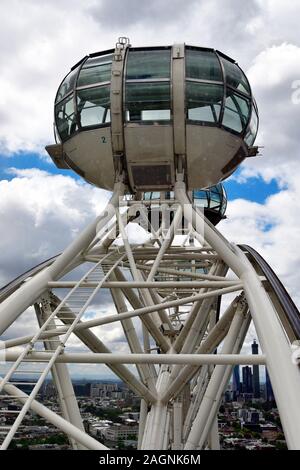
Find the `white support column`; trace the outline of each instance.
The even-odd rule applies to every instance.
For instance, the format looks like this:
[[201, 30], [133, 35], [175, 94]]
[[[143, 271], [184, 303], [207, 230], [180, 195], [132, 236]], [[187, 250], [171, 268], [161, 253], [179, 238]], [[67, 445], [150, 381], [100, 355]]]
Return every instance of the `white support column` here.
[[173, 439], [172, 450], [181, 450], [182, 448], [182, 432], [183, 428], [182, 405], [181, 397], [177, 399], [176, 399], [173, 404]]
[[244, 254], [236, 246], [236, 252], [240, 260], [244, 263], [245, 267], [242, 277], [245, 285], [245, 292], [254, 324], [262, 350], [266, 355], [266, 362], [283, 428], [289, 450], [300, 450], [300, 408], [299, 404], [300, 388], [300, 369], [292, 360], [292, 350], [275, 310], [270, 301], [268, 296], [251, 265]]
[[[124, 319], [121, 323], [131, 351], [133, 353], [138, 353], [142, 354], [143, 351], [133, 323], [131, 319]], [[138, 372], [142, 381], [147, 384], [152, 392], [156, 393], [155, 384], [155, 369], [153, 372], [153, 365], [152, 367], [146, 364], [142, 365], [137, 365]], [[115, 289], [111, 289], [111, 294], [116, 307], [118, 313], [123, 313], [127, 311], [127, 308], [124, 300], [122, 291]], [[113, 272], [110, 276], [112, 280], [117, 279]]]
[[[204, 303], [204, 311], [207, 312], [206, 306], [209, 306], [213, 300], [212, 298], [205, 300], [201, 300], [198, 302], [194, 303], [188, 316], [178, 337], [174, 345], [175, 350], [183, 352], [190, 352], [194, 348], [190, 341], [192, 337], [193, 342], [194, 344], [195, 329], [197, 333], [199, 330], [199, 321], [204, 323], [205, 319], [202, 306]], [[213, 264], [210, 270], [208, 275], [212, 276], [216, 274], [219, 267], [217, 264]], [[207, 292], [207, 289], [204, 288], [199, 291], [202, 293]], [[185, 350], [187, 346], [188, 350], [186, 351]], [[198, 321], [195, 323], [197, 317]], [[193, 335], [190, 333], [193, 332]]]
[[[229, 328], [231, 320], [234, 314], [234, 310], [232, 306], [229, 307], [212, 330], [209, 333], [207, 337], [197, 349], [194, 353], [196, 355], [202, 354], [206, 354], [214, 350], [224, 338]], [[174, 376], [172, 371], [170, 382], [168, 389], [164, 396], [162, 398], [163, 401], [167, 401], [173, 396], [177, 396], [180, 392], [184, 385], [197, 372], [197, 368], [188, 365], [183, 368], [180, 373]]]
[[144, 433], [146, 422], [147, 417], [148, 409], [147, 403], [142, 398], [140, 405], [139, 425], [138, 442], [137, 449], [140, 450], [141, 448], [144, 435]]
[[[222, 397], [228, 385], [232, 372], [233, 368], [230, 366], [228, 364], [221, 379], [216, 395], [215, 400], [213, 404], [210, 409], [209, 416], [205, 424], [205, 426], [198, 445], [199, 448], [202, 448], [209, 439], [209, 435], [215, 419], [217, 418], [217, 414], [220, 406]], [[248, 330], [250, 324], [251, 318], [249, 314], [247, 314], [244, 319], [243, 323], [240, 329], [233, 351], [235, 353], [239, 353], [243, 343]]]
[[207, 386], [209, 378], [208, 375], [208, 364], [202, 366], [197, 378], [197, 384], [194, 390], [193, 389], [193, 394], [192, 401], [188, 409], [186, 417], [184, 422], [183, 429], [183, 440], [185, 441], [189, 433], [194, 419], [196, 415]]
[[209, 443], [208, 441], [209, 449], [212, 450], [220, 450], [220, 443], [218, 425], [218, 419], [219, 418], [215, 417], [210, 431], [209, 438]]
[[[59, 363], [55, 363], [51, 371], [54, 383], [56, 386], [64, 418], [83, 432], [85, 431], [82, 421], [77, 401], [69, 373], [67, 364]], [[40, 327], [43, 325], [44, 321], [46, 321], [52, 313], [49, 298], [41, 298], [42, 306], [40, 309], [39, 305], [35, 305], [37, 317]], [[52, 349], [50, 341], [45, 340], [44, 343], [45, 350], [50, 350]], [[75, 448], [82, 450], [87, 449], [78, 442], [75, 442]], [[49, 328], [55, 328], [54, 319], [49, 324]], [[52, 338], [57, 341], [60, 340], [58, 336]], [[71, 444], [74, 445], [74, 440]]]
[[[161, 324], [159, 316], [155, 309], [151, 312], [151, 315], [147, 315], [143, 320], [152, 336], [160, 347], [166, 352], [169, 348], [169, 342], [166, 337], [164, 337], [159, 328]], [[137, 269], [131, 247], [129, 243], [123, 222], [117, 210], [116, 215], [118, 222], [123, 241], [133, 278], [136, 281], [143, 281], [141, 274]], [[150, 306], [154, 304], [151, 297], [147, 289], [140, 289], [140, 294], [146, 306]]]
[[[210, 415], [212, 408], [216, 402], [216, 398], [220, 392], [220, 384], [228, 367], [229, 366], [215, 366], [215, 368], [203, 398], [185, 445], [185, 450], [190, 450], [198, 448], [198, 444], [203, 434], [203, 431]], [[233, 352], [241, 327], [245, 319], [245, 310], [247, 306], [239, 307], [236, 312], [222, 348], [222, 354], [229, 354]]]
[[[162, 403], [159, 399], [156, 403], [152, 405], [150, 412], [148, 414], [142, 444], [142, 450], [159, 450], [166, 449], [166, 441], [165, 437], [169, 430], [170, 423], [167, 403]], [[160, 370], [157, 382], [157, 393], [160, 398], [167, 388], [169, 380], [170, 370], [170, 366], [164, 364], [160, 369]]]

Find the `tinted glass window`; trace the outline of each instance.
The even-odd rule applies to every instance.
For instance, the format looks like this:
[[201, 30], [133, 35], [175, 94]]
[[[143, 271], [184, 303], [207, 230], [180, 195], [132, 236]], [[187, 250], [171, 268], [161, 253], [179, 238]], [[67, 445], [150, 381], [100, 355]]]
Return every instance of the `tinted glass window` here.
[[248, 82], [244, 74], [239, 67], [235, 64], [223, 58], [221, 58], [225, 71], [226, 81], [227, 85], [228, 85], [240, 91], [245, 93], [250, 94], [250, 90]]
[[76, 131], [77, 127], [75, 117], [73, 96], [71, 96], [57, 105], [56, 104], [55, 111], [55, 119], [57, 130], [62, 141], [66, 140], [69, 137]]
[[83, 90], [78, 90], [77, 95], [77, 106], [79, 117], [80, 123], [82, 127], [92, 126], [104, 124], [110, 122], [110, 87], [104, 87], [94, 88]]
[[84, 68], [93, 67], [98, 65], [102, 65], [106, 63], [111, 63], [112, 61], [112, 54], [108, 54], [110, 55], [103, 55], [95, 57], [89, 58], [87, 59], [82, 68]]
[[132, 121], [148, 120], [153, 121], [169, 120], [171, 116], [170, 107], [170, 83], [126, 83], [126, 119]]
[[81, 69], [78, 79], [77, 84], [78, 87], [85, 86], [97, 83], [109, 81], [111, 80], [111, 63], [108, 63], [100, 65]]
[[250, 108], [249, 101], [234, 93], [230, 93], [226, 98], [224, 114], [223, 119], [223, 125], [237, 132], [242, 132], [247, 124], [249, 116]]
[[258, 128], [258, 117], [254, 108], [253, 106], [251, 118], [248, 130], [245, 137], [245, 142], [248, 144], [246, 145], [252, 146], [255, 140]]
[[56, 99], [55, 102], [59, 102], [62, 99], [69, 93], [73, 90], [78, 70], [78, 67], [72, 71], [66, 76], [61, 85], [57, 93]]
[[219, 184], [205, 190], [197, 190], [193, 191], [193, 199], [196, 206], [204, 207], [209, 209], [213, 209], [223, 215], [226, 210], [226, 195], [222, 186], [223, 185]]
[[208, 205], [207, 191], [203, 190], [196, 190], [194, 191], [193, 192], [193, 200], [195, 205], [199, 207], [207, 207]]
[[186, 48], [186, 77], [195, 79], [210, 80], [221, 81], [223, 80], [221, 68], [219, 61], [215, 53], [207, 51], [200, 51]]
[[144, 195], [143, 199], [146, 200], [158, 200], [160, 197], [160, 192], [145, 192]]
[[139, 51], [129, 51], [128, 55], [126, 73], [126, 79], [136, 79], [140, 80], [145, 79], [170, 78], [171, 53], [170, 50], [157, 50], [149, 51], [151, 50]]
[[216, 123], [218, 122], [220, 113], [223, 96], [223, 86], [219, 85], [213, 85], [191, 82], [186, 83], [187, 102], [188, 114], [188, 119], [192, 120]]

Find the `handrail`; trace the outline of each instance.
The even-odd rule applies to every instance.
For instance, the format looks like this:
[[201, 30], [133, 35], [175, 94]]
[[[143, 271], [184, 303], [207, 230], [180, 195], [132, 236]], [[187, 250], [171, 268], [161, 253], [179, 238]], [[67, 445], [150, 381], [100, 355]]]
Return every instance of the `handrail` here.
[[14, 279], [4, 286], [0, 288], [0, 303], [4, 300], [16, 290], [21, 286], [26, 279], [32, 276], [33, 276], [54, 262], [55, 260], [59, 255], [59, 254], [56, 255], [36, 265]]
[[248, 254], [250, 258], [257, 263], [263, 274], [266, 278], [269, 284], [277, 298], [284, 312], [292, 330], [297, 339], [300, 339], [300, 312], [287, 291], [278, 277], [267, 262], [265, 260], [257, 251], [248, 245], [242, 244], [243, 245], [238, 245], [244, 252]]

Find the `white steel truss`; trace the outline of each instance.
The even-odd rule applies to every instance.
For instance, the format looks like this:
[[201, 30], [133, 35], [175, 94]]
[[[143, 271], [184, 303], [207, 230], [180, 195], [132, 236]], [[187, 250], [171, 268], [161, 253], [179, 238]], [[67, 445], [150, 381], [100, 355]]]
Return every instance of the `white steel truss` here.
[[[292, 343], [299, 339], [268, 288], [268, 280], [240, 248], [228, 242], [190, 202], [180, 173], [175, 186], [174, 216], [170, 226], [165, 229], [165, 220], [157, 232], [151, 227], [149, 241], [139, 245], [130, 243], [126, 231], [126, 224], [139, 213], [143, 221], [143, 226], [148, 227], [148, 204], [140, 200], [131, 200], [120, 211], [119, 202], [124, 192], [124, 184], [118, 181], [109, 204], [103, 212], [66, 250], [33, 276], [20, 282], [16, 289], [0, 303], [0, 331], [1, 335], [30, 306], [34, 306], [38, 324], [37, 333], [27, 336], [11, 338], [4, 341], [7, 365], [0, 382], [0, 402], [5, 417], [8, 411], [6, 404], [12, 401], [21, 403], [12, 424], [0, 423], [1, 449], [7, 449], [28, 412], [33, 411], [67, 434], [74, 449], [106, 449], [103, 445], [85, 432], [68, 370], [67, 364], [105, 364], [141, 398], [138, 447], [142, 449], [219, 449], [217, 413], [235, 364], [265, 364], [268, 369], [287, 443], [290, 449], [300, 449], [300, 371], [292, 356]], [[130, 352], [125, 354], [111, 352], [93, 328], [114, 323], [120, 324]], [[61, 411], [61, 416], [38, 402], [39, 392], [50, 371], [57, 390]], [[264, 354], [252, 356], [240, 353], [252, 318]], [[109, 289], [115, 313], [97, 314], [104, 290]], [[70, 340], [75, 335], [90, 352], [75, 353], [69, 350]], [[176, 235], [184, 215], [188, 223], [187, 235], [176, 242]], [[29, 395], [20, 390], [18, 377], [25, 377], [24, 383], [33, 387]], [[221, 298], [226, 305], [220, 310]]]

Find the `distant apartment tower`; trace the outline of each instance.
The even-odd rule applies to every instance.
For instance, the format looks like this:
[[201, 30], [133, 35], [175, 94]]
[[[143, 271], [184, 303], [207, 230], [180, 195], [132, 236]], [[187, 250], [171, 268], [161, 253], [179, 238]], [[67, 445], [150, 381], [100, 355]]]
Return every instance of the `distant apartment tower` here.
[[246, 366], [242, 368], [242, 389], [243, 393], [251, 393], [253, 392], [252, 381], [252, 372], [251, 368], [252, 367]]
[[[260, 398], [260, 388], [259, 369], [259, 365], [253, 365], [253, 394], [254, 398]], [[258, 353], [258, 345], [256, 342], [256, 340], [254, 340], [251, 346], [253, 355], [257, 355]]]
[[275, 400], [274, 394], [272, 386], [269, 375], [267, 368], [265, 369], [266, 375], [266, 388], [265, 386], [266, 394], [266, 401], [267, 401], [271, 402]]
[[233, 370], [232, 385], [232, 391], [233, 399], [235, 400], [239, 395], [241, 391], [240, 372], [240, 366], [238, 365], [236, 365]]
[[100, 398], [98, 397], [108, 398], [112, 396], [112, 393], [118, 391], [118, 384], [116, 383], [95, 383], [91, 384], [90, 394], [91, 398]]
[[114, 425], [107, 428], [103, 429], [103, 434], [106, 439], [110, 441], [117, 442], [121, 440], [125, 440], [136, 439], [138, 435], [138, 427], [136, 426], [118, 425]]

